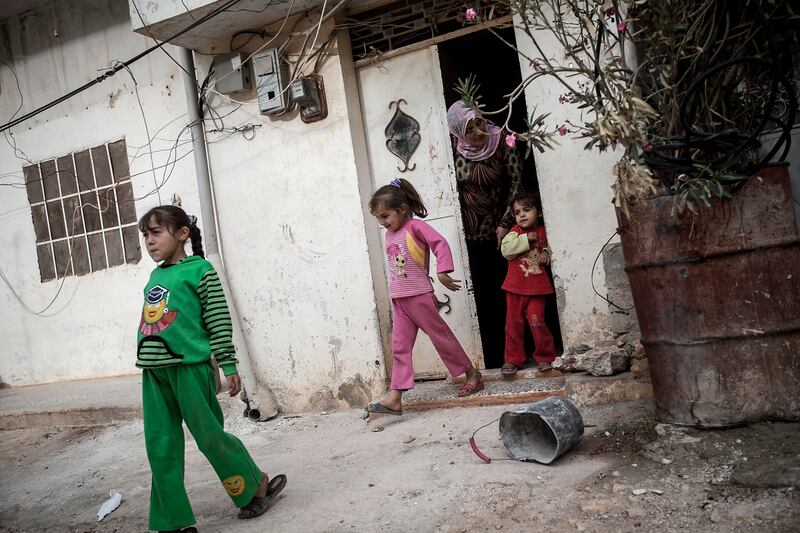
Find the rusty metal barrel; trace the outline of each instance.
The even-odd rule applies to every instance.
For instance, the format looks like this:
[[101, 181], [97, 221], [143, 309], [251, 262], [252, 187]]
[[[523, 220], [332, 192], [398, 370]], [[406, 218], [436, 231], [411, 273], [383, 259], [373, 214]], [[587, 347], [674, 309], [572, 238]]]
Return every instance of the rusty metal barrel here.
[[742, 185], [730, 199], [722, 200], [695, 216], [673, 217], [673, 197], [667, 196], [637, 203], [630, 209], [630, 217], [617, 213], [627, 272], [649, 365], [658, 417], [666, 422], [701, 427], [725, 427], [766, 419], [800, 420], [800, 240], [787, 169], [783, 164], [764, 168]]

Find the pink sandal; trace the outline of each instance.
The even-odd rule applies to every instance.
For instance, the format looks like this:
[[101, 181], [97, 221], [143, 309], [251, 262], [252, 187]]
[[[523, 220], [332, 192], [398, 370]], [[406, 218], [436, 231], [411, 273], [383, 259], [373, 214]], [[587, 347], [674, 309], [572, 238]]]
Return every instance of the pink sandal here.
[[476, 383], [478, 384], [464, 383], [457, 393], [457, 397], [463, 397], [471, 395], [480, 391], [484, 389], [485, 385], [482, 380]]

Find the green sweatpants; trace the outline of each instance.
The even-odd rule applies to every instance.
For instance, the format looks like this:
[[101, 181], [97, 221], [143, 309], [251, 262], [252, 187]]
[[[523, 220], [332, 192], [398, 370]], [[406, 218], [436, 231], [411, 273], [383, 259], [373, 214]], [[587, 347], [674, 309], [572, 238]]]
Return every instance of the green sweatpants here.
[[223, 415], [215, 393], [214, 369], [209, 362], [148, 369], [143, 370], [142, 389], [146, 448], [152, 474], [149, 526], [151, 530], [166, 531], [187, 527], [196, 523], [184, 485], [184, 434], [181, 422], [185, 421], [199, 448], [209, 461], [235, 505], [241, 507], [247, 505], [256, 493], [263, 474], [238, 438], [223, 430]]

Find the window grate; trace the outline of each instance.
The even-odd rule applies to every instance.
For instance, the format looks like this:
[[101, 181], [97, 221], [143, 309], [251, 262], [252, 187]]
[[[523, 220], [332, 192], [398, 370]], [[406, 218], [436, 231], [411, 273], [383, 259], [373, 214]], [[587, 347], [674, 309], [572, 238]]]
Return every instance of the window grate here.
[[132, 185], [130, 177], [126, 144], [124, 139], [58, 157], [45, 160], [23, 168], [35, 235], [41, 282], [72, 275], [82, 275], [127, 263], [139, 263], [141, 253]]
[[350, 30], [351, 43], [354, 57], [358, 60], [376, 56], [386, 52], [458, 30], [464, 27], [465, 21], [464, 17], [466, 2], [450, 0], [425, 0], [421, 1], [403, 0], [376, 9], [353, 15], [343, 21]]

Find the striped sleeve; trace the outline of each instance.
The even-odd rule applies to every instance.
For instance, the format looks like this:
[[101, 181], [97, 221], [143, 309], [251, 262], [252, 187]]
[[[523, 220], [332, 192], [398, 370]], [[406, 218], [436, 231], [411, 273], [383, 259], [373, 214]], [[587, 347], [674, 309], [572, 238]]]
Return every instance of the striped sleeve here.
[[202, 308], [202, 317], [209, 336], [212, 353], [225, 375], [237, 374], [235, 348], [232, 341], [232, 334], [233, 330], [231, 318], [221, 282], [216, 271], [212, 269], [204, 274], [198, 286], [198, 293]]

